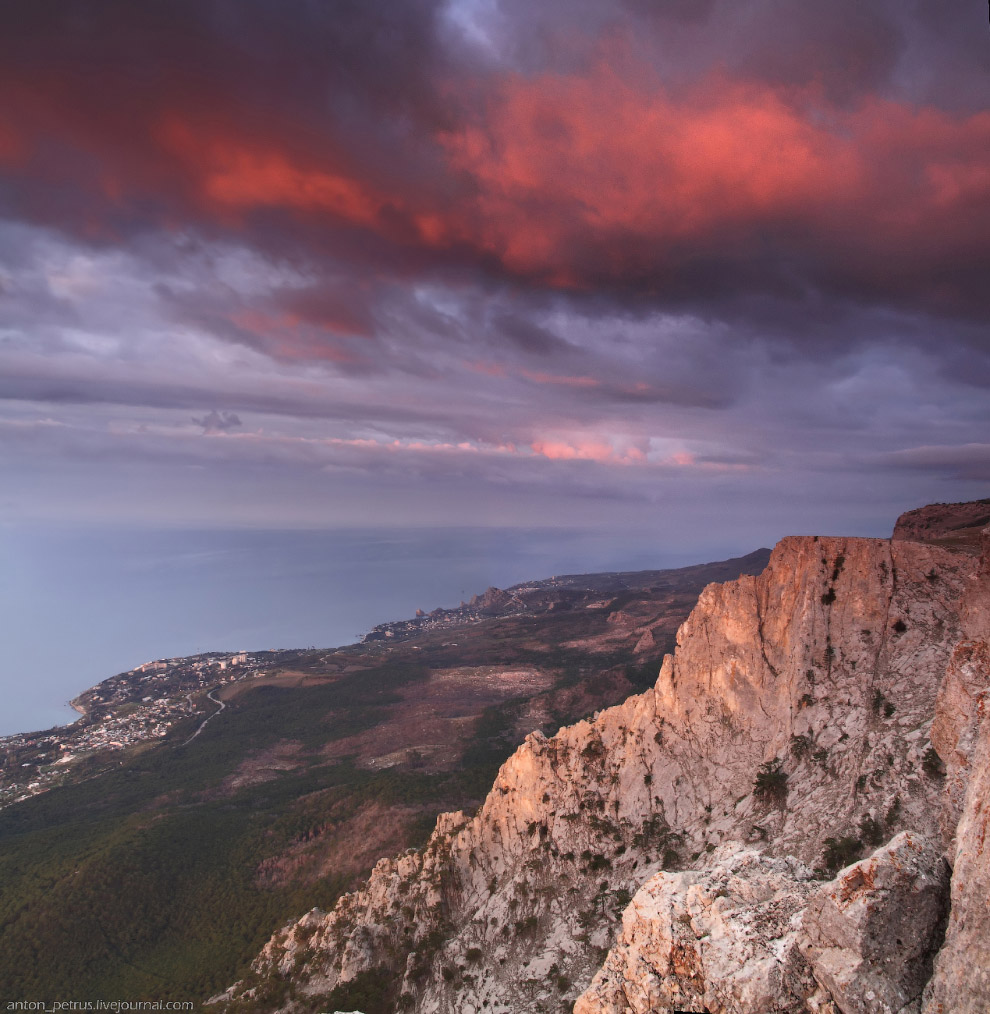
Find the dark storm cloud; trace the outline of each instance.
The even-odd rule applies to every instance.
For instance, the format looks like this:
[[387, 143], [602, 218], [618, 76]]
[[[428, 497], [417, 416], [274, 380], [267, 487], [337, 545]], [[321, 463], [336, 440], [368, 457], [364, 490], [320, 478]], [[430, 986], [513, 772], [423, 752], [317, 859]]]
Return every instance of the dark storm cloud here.
[[[280, 4], [261, 2], [158, 3], [82, 2], [70, 6], [43, 0], [32, 5], [6, 5], [0, 15], [0, 75], [6, 102], [0, 125], [0, 158], [13, 168], [7, 180], [11, 207], [33, 220], [55, 223], [97, 241], [114, 242], [127, 233], [182, 220], [222, 230], [231, 226], [198, 188], [196, 159], [221, 158], [247, 138], [254, 151], [275, 151], [280, 158], [363, 175], [374, 164], [382, 178], [429, 178], [429, 159], [419, 168], [414, 142], [417, 129], [442, 127], [445, 114], [432, 75], [444, 72], [445, 57], [435, 38], [433, 5], [416, 2], [390, 5], [385, 17], [358, 2]], [[384, 155], [400, 143], [404, 152], [400, 164]]]
[[221, 412], [214, 409], [201, 418], [192, 417], [192, 421], [197, 425], [202, 427], [205, 433], [214, 433], [229, 432], [242, 426], [241, 420], [237, 414], [232, 412]]
[[[979, 111], [986, 106], [990, 59], [984, 30], [986, 18], [977, 3], [943, 3], [939, 0], [875, 0], [867, 5], [854, 0], [798, 4], [780, 0], [663, 0], [622, 0], [608, 5], [592, 0], [575, 0], [564, 7], [554, 4], [530, 4], [522, 0], [502, 0], [488, 18], [505, 59], [531, 71], [550, 66], [567, 70], [593, 59], [598, 41], [605, 35], [648, 54], [652, 71], [674, 88], [697, 78], [714, 65], [727, 69], [730, 80], [741, 77], [786, 87], [817, 85], [835, 100], [852, 100], [868, 92], [951, 108]], [[575, 23], [586, 26], [584, 32], [574, 32]]]
[[990, 443], [970, 443], [956, 446], [924, 446], [901, 450], [884, 457], [875, 458], [872, 464], [880, 464], [889, 467], [935, 473], [954, 479], [990, 482]]
[[988, 52], [982, 9], [925, 0], [796, 4], [775, 0], [646, 0], [340, 2], [216, 0], [40, 2], [0, 7], [0, 392], [12, 429], [32, 447], [84, 448], [90, 460], [141, 460], [332, 470], [336, 476], [379, 472], [459, 498], [467, 490], [538, 488], [543, 507], [563, 475], [562, 495], [649, 501], [650, 483], [755, 487], [759, 477], [861, 474], [866, 456], [897, 483], [946, 476], [978, 481], [987, 432], [990, 212]]
[[538, 356], [549, 356], [567, 349], [567, 342], [547, 329], [536, 324], [531, 320], [517, 313], [502, 313], [490, 321], [496, 339], [501, 338], [523, 352]]
[[978, 81], [981, 57], [974, 47], [956, 48], [970, 11], [953, 6], [929, 32], [927, 5], [837, 3], [581, 4], [279, 4], [253, 3], [41, 3], [6, 7], [0, 40], [0, 74], [8, 99], [0, 128], [12, 213], [65, 226], [107, 244], [135, 231], [184, 223], [213, 235], [230, 234], [269, 252], [322, 261], [343, 256], [368, 278], [385, 270], [398, 279], [454, 272], [463, 280], [488, 276], [560, 291], [610, 291], [617, 302], [639, 298], [653, 305], [715, 308], [757, 291], [790, 302], [831, 294], [854, 301], [984, 317], [990, 309], [978, 265], [987, 255], [989, 189], [982, 172], [990, 131], [971, 85], [968, 111], [915, 107], [953, 55], [957, 73]]

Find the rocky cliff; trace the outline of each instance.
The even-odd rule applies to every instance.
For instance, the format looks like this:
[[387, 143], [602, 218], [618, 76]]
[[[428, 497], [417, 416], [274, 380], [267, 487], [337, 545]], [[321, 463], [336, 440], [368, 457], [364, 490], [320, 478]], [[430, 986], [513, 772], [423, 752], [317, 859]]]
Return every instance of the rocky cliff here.
[[928, 542], [948, 546], [962, 551], [979, 552], [980, 533], [990, 522], [990, 498], [977, 501], [933, 504], [904, 513], [897, 519], [892, 538]]
[[396, 983], [383, 1009], [467, 1014], [570, 1010], [583, 1014], [661, 1011], [792, 1012], [950, 1012], [988, 1009], [988, 986], [967, 967], [987, 939], [987, 727], [981, 715], [988, 686], [989, 560], [926, 542], [807, 537], [782, 540], [763, 574], [705, 588], [651, 690], [547, 738], [535, 732], [505, 765], [477, 815], [445, 814], [424, 850], [379, 862], [367, 884], [327, 913], [315, 910], [276, 934], [254, 964], [253, 975], [224, 994], [224, 1003], [305, 1009], [343, 997], [342, 988], [363, 978]]

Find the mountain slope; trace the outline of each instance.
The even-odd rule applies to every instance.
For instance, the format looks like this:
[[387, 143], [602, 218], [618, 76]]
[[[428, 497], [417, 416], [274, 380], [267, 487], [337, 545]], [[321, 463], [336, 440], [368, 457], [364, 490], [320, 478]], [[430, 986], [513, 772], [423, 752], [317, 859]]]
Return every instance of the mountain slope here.
[[[379, 642], [339, 649], [269, 653], [258, 671], [228, 683], [209, 684], [213, 668], [197, 669], [192, 660], [171, 660], [168, 667], [116, 676], [86, 696], [91, 703], [83, 730], [52, 730], [78, 759], [58, 768], [61, 787], [38, 786], [36, 795], [0, 810], [0, 995], [8, 998], [101, 996], [200, 1001], [242, 974], [274, 928], [317, 903], [327, 906], [366, 877], [377, 858], [423, 842], [443, 810], [480, 804], [499, 766], [532, 728], [555, 728], [615, 702], [653, 681], [660, 658], [710, 576], [764, 566], [765, 553], [741, 560], [643, 575], [608, 575], [605, 593], [594, 576], [570, 579], [564, 592], [549, 587], [523, 616], [498, 612]], [[179, 717], [163, 738], [85, 754], [79, 745], [141, 708], [153, 675], [156, 696]], [[25, 762], [42, 771], [58, 747], [29, 736], [0, 747], [4, 778], [20, 784]]]
[[[535, 732], [504, 765], [479, 813], [445, 815], [424, 850], [378, 863], [368, 883], [327, 913], [316, 910], [274, 936], [255, 963], [253, 975], [224, 995], [228, 1009], [327, 1009], [363, 1002], [366, 1014], [395, 1009], [473, 1014], [570, 1009], [616, 942], [617, 919], [623, 915], [624, 937], [575, 1010], [586, 1012], [658, 1011], [887, 1010], [862, 968], [875, 938], [894, 938], [897, 916], [921, 879], [934, 885], [935, 903], [920, 905], [915, 960], [929, 969], [940, 938], [945, 896], [941, 836], [955, 829], [942, 763], [930, 739], [935, 719], [945, 739], [973, 718], [972, 709], [990, 680], [985, 666], [987, 559], [920, 542], [807, 537], [782, 540], [763, 573], [704, 590], [653, 688], [551, 737]], [[715, 923], [700, 918], [703, 897], [719, 911], [735, 907], [719, 939], [752, 939], [754, 929], [738, 930], [759, 897], [777, 914], [764, 928], [764, 952], [726, 951], [753, 975], [762, 968], [764, 987], [724, 991], [704, 958]], [[685, 897], [676, 935], [660, 933], [653, 957], [628, 959], [629, 942], [665, 921]], [[886, 994], [918, 1009], [920, 984], [883, 979]], [[959, 782], [956, 807], [975, 807], [960, 762], [949, 765], [948, 784]], [[971, 693], [937, 696], [960, 665]], [[884, 847], [821, 888], [815, 885], [878, 845]], [[914, 881], [894, 874], [909, 862], [920, 872]], [[777, 870], [761, 887], [753, 865]], [[705, 893], [721, 869], [729, 880]]]

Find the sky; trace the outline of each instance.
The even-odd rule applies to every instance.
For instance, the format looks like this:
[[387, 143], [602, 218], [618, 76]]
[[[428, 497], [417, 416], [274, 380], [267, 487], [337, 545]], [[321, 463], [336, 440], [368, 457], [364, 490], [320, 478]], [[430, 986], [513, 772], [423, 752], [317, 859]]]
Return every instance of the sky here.
[[35, 0], [0, 6], [0, 525], [296, 529], [462, 525], [665, 533], [687, 547], [718, 541], [742, 552], [794, 531], [886, 534], [898, 512], [925, 503], [987, 496], [990, 480], [990, 36], [985, 5], [951, 0], [843, 0], [807, 4], [772, 0], [353, 0]]

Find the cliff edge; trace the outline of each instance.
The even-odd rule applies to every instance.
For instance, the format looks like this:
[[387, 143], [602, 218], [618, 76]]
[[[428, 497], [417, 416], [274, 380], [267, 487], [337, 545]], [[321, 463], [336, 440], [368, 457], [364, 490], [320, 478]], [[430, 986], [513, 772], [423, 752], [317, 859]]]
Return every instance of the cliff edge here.
[[246, 979], [216, 999], [231, 1009], [333, 1010], [358, 982], [395, 983], [379, 997], [380, 1009], [455, 1014], [574, 1010], [578, 1014], [697, 1011], [715, 1014], [764, 1014], [768, 1011], [945, 1014], [988, 1009], [990, 991], [972, 956], [984, 959], [990, 928], [986, 842], [990, 736], [984, 714], [989, 683], [990, 543], [985, 535], [980, 556], [925, 541], [801, 537], [781, 540], [762, 575], [706, 587], [651, 689], [549, 738], [534, 732], [504, 765], [478, 814], [444, 814], [425, 849], [379, 862], [367, 883], [328, 913], [314, 910], [273, 936]]
[[982, 530], [990, 524], [990, 498], [977, 501], [933, 504], [903, 513], [894, 525], [893, 539], [928, 542], [964, 552], [979, 553]]

